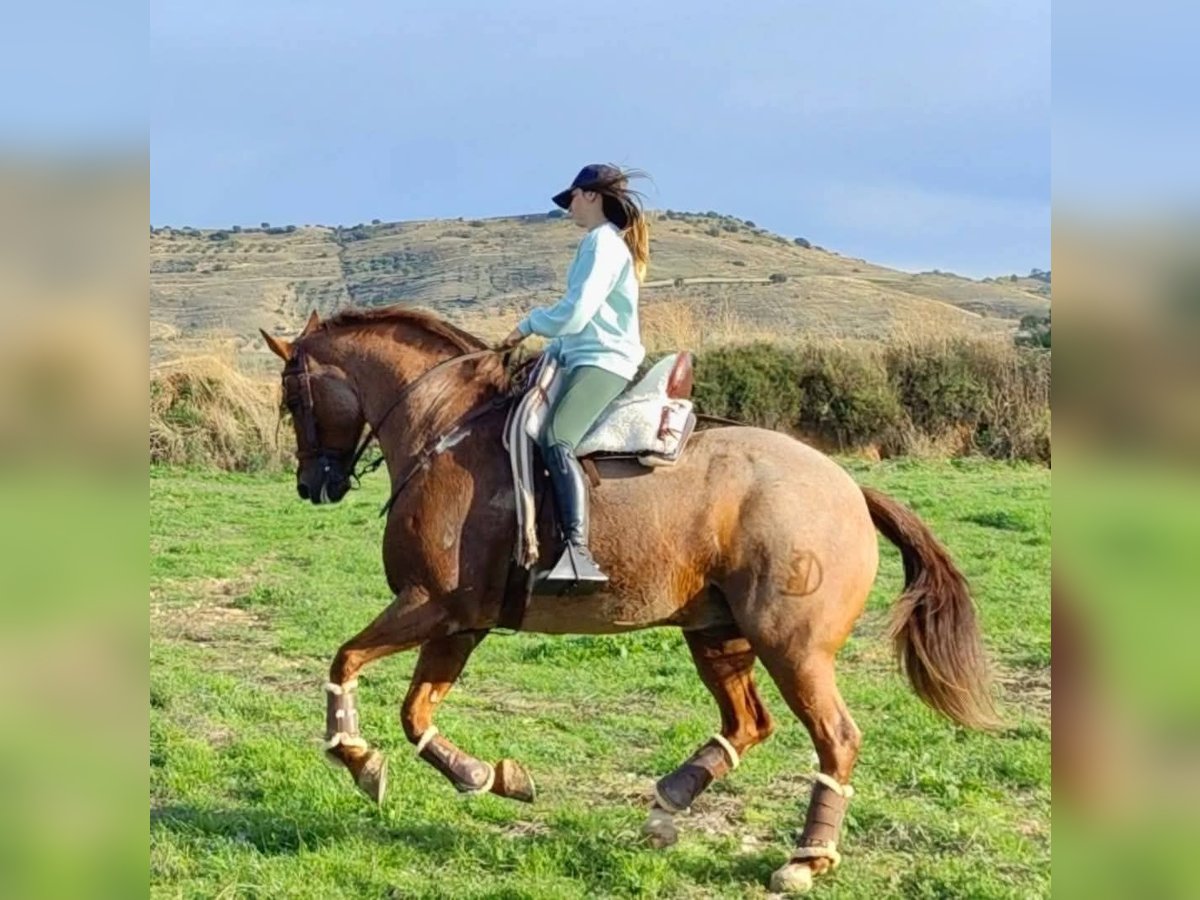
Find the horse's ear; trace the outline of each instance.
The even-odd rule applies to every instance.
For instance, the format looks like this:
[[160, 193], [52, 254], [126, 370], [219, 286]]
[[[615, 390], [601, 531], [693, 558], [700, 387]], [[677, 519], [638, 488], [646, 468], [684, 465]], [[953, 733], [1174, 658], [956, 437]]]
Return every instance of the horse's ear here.
[[290, 359], [292, 351], [291, 344], [286, 340], [275, 338], [264, 330], [260, 328], [260, 332], [263, 336], [269, 348], [278, 356], [286, 362]]
[[299, 337], [305, 337], [317, 329], [320, 325], [320, 318], [315, 310], [311, 312], [310, 316]]

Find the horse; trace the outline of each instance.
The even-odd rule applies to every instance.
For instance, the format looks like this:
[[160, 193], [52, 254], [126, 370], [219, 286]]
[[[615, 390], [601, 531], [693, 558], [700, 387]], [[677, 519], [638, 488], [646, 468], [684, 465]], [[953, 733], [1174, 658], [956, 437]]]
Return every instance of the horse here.
[[[911, 510], [877, 490], [861, 487], [832, 459], [787, 434], [736, 426], [698, 429], [674, 466], [653, 469], [631, 461], [599, 460], [602, 478], [591, 487], [591, 546], [610, 581], [598, 594], [527, 597], [521, 630], [545, 634], [610, 634], [665, 625], [681, 629], [700, 678], [718, 706], [721, 730], [673, 772], [658, 780], [644, 830], [651, 845], [666, 846], [677, 839], [676, 817], [772, 733], [775, 725], [756, 688], [754, 666], [759, 660], [811, 737], [818, 760], [803, 830], [787, 862], [771, 876], [771, 890], [791, 893], [809, 890], [813, 878], [839, 864], [838, 843], [862, 736], [838, 690], [833, 663], [867, 601], [878, 567], [877, 530], [901, 550], [905, 587], [894, 606], [888, 637], [917, 697], [955, 723], [980, 730], [996, 727], [987, 662], [967, 581], [929, 528]], [[283, 363], [282, 392], [297, 437], [297, 494], [316, 505], [344, 498], [362, 449], [376, 436], [392, 485], [382, 549], [384, 570], [394, 599], [374, 620], [337, 650], [328, 673], [325, 752], [377, 804], [386, 791], [387, 761], [359, 732], [356, 699], [357, 675], [366, 664], [398, 652], [420, 648], [401, 714], [404, 733], [419, 755], [461, 791], [533, 802], [534, 781], [517, 760], [482, 761], [455, 746], [434, 724], [434, 714], [484, 637], [502, 621], [517, 535], [512, 474], [501, 442], [512, 394], [508, 360], [477, 338], [430, 313], [398, 307], [344, 310], [323, 321], [314, 311], [299, 336], [289, 341], [260, 332]], [[543, 547], [553, 540], [553, 522], [545, 514], [537, 524]]]

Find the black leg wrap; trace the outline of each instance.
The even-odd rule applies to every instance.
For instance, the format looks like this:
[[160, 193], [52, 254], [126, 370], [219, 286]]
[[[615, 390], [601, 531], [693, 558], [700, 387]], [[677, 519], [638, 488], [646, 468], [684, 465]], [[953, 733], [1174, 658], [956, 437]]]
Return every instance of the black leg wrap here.
[[848, 806], [849, 798], [822, 781], [815, 780], [813, 786], [804, 828], [798, 840], [798, 847], [815, 846], [836, 846]]
[[669, 811], [681, 811], [689, 808], [694, 801], [714, 780], [727, 774], [732, 767], [726, 751], [717, 742], [710, 742], [702, 747], [679, 768], [656, 783], [656, 792], [660, 804]]

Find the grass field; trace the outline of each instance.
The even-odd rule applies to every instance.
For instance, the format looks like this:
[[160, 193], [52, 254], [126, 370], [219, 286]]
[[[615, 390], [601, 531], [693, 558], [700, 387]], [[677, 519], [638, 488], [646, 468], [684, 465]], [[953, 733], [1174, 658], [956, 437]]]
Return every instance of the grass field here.
[[[442, 732], [480, 758], [516, 757], [538, 780], [539, 801], [528, 807], [491, 796], [463, 798], [412, 753], [396, 716], [416, 656], [404, 653], [366, 668], [359, 700], [363, 733], [391, 757], [389, 796], [378, 810], [357, 793], [346, 773], [324, 765], [318, 748], [325, 718], [321, 684], [336, 647], [371, 619], [389, 599], [380, 564], [378, 504], [387, 488], [379, 475], [337, 507], [314, 508], [298, 501], [290, 477], [156, 469], [151, 475], [151, 895], [159, 897], [763, 897], [771, 872], [783, 863], [802, 820], [814, 758], [809, 739], [759, 667], [760, 685], [780, 729], [727, 779], [714, 785], [681, 820], [681, 842], [665, 852], [648, 849], [638, 839], [653, 781], [684, 760], [719, 724], [715, 707], [696, 676], [679, 632], [656, 630], [604, 638], [488, 637], [436, 719]], [[857, 478], [905, 500], [931, 525], [971, 580], [1001, 684], [1006, 729], [994, 736], [962, 732], [923, 708], [896, 672], [881, 633], [902, 581], [898, 555], [884, 540], [881, 573], [867, 612], [840, 658], [841, 690], [864, 735], [840, 869], [816, 883], [817, 897], [1042, 897], [1050, 891], [1050, 472], [1042, 468], [963, 460], [951, 462], [848, 463]]]

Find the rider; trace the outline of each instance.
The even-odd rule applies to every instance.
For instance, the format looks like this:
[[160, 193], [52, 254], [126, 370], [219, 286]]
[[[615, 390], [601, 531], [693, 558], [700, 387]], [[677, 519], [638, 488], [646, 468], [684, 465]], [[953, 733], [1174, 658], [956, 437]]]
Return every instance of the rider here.
[[648, 227], [637, 194], [628, 188], [629, 178], [641, 175], [606, 164], [585, 165], [568, 188], [552, 197], [555, 205], [567, 210], [576, 225], [586, 230], [567, 275], [567, 294], [553, 306], [532, 310], [501, 343], [498, 349], [511, 349], [533, 333], [553, 339], [546, 350], [557, 358], [565, 381], [543, 429], [540, 445], [550, 476], [566, 544], [563, 554], [543, 580], [562, 586], [583, 582], [598, 586], [608, 580], [590, 554], [587, 484], [574, 450], [607, 406], [622, 393], [633, 378], [646, 353], [640, 339], [638, 311], [639, 286], [645, 275], [649, 252]]

